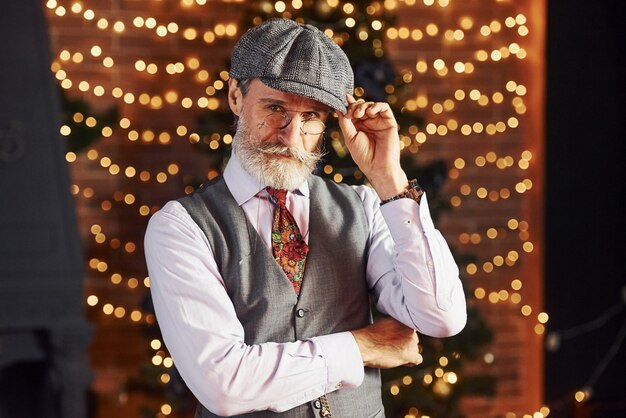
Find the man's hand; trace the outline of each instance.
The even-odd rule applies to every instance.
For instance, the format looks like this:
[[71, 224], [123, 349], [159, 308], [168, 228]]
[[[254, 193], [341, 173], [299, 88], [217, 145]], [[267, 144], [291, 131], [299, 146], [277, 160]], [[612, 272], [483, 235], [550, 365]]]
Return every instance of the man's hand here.
[[409, 366], [413, 366], [421, 363], [423, 359], [419, 352], [418, 344], [419, 340], [416, 331], [408, 327], [392, 318], [385, 318], [374, 323], [364, 328], [359, 329], [352, 332], [360, 351], [363, 360], [364, 366], [375, 368], [391, 368], [404, 365]]
[[400, 165], [400, 148], [397, 122], [388, 103], [356, 101], [353, 96], [347, 94], [348, 108], [344, 115], [338, 114], [339, 125], [342, 131], [349, 151], [352, 157], [361, 170], [367, 177], [382, 200], [392, 197], [405, 190], [408, 180]]

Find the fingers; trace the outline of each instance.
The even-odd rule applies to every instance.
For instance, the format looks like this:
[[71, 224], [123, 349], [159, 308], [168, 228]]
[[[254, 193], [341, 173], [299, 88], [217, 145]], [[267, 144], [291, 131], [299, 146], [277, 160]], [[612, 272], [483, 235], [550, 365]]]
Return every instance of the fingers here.
[[398, 345], [403, 347], [403, 352], [402, 356], [404, 365], [412, 367], [420, 364], [423, 362], [423, 358], [420, 353], [419, 340], [419, 336], [415, 330], [390, 317], [380, 321], [380, 324], [385, 326], [396, 338], [394, 340]]
[[338, 116], [340, 122], [345, 118], [347, 118], [350, 111], [351, 106], [356, 103], [356, 99], [351, 95], [350, 94], [346, 94], [346, 98], [348, 105], [346, 109], [346, 113], [343, 114], [339, 112], [337, 112], [337, 116]]
[[362, 99], [357, 100], [351, 95], [346, 95], [348, 106], [346, 113], [342, 116], [349, 119], [359, 119], [363, 120], [379, 116], [388, 117], [387, 112], [392, 112], [388, 104], [383, 102], [367, 102]]
[[418, 353], [414, 355], [412, 361], [406, 363], [406, 366], [412, 367], [420, 364], [423, 362], [423, 358], [421, 354]]
[[338, 114], [338, 122], [343, 135], [346, 140], [347, 144], [351, 144], [353, 140], [356, 136], [358, 132], [351, 119], [347, 118], [339, 113]]
[[422, 363], [423, 361], [423, 357], [420, 352], [419, 346], [418, 345], [415, 354], [414, 353], [415, 358], [413, 362], [414, 362], [414, 365], [418, 365]]
[[412, 334], [411, 342], [407, 345], [406, 350], [406, 355], [407, 359], [406, 366], [415, 366], [420, 364], [423, 362], [423, 358], [420, 353], [419, 342], [419, 338], [417, 332], [413, 331], [413, 336]]

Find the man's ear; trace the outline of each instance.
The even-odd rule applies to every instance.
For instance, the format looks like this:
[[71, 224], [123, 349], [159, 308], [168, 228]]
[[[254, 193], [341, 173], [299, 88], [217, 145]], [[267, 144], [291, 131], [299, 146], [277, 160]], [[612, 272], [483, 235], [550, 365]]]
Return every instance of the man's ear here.
[[228, 97], [229, 105], [231, 110], [236, 116], [240, 116], [242, 110], [243, 104], [243, 95], [239, 86], [239, 81], [231, 77], [228, 82], [228, 89], [229, 87]]

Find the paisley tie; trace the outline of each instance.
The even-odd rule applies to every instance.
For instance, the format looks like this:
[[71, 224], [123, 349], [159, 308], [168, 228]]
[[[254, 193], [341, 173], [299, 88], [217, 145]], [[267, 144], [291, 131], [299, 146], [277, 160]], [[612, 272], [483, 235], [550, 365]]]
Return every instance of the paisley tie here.
[[[309, 249], [302, 237], [298, 227], [292, 215], [286, 207], [286, 190], [280, 190], [267, 187], [266, 189], [270, 196], [271, 200], [275, 206], [271, 240], [273, 253], [276, 260], [283, 270], [291, 282], [296, 293], [299, 294], [303, 276], [306, 258]], [[326, 394], [316, 400], [316, 406], [319, 410], [319, 415], [324, 418], [332, 418], [332, 415]]]
[[293, 216], [286, 207], [286, 197], [287, 191], [267, 187], [266, 189], [270, 196], [270, 199], [275, 206], [271, 238], [272, 248], [273, 254], [276, 260], [281, 267], [292, 284], [295, 292], [299, 294], [302, 282], [307, 254], [309, 249], [302, 236]]

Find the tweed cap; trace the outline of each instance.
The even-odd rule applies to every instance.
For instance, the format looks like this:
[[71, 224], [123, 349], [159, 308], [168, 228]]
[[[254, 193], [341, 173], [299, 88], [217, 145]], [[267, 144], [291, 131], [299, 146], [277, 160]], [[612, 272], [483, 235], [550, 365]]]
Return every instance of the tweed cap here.
[[329, 106], [342, 113], [346, 112], [347, 102], [345, 98], [346, 93], [353, 93], [354, 77], [348, 58], [338, 45], [316, 27], [306, 24], [299, 24], [292, 20], [275, 18], [268, 20], [246, 32], [235, 46], [231, 58], [230, 76], [239, 80], [258, 77], [268, 87], [285, 92], [309, 98]]

